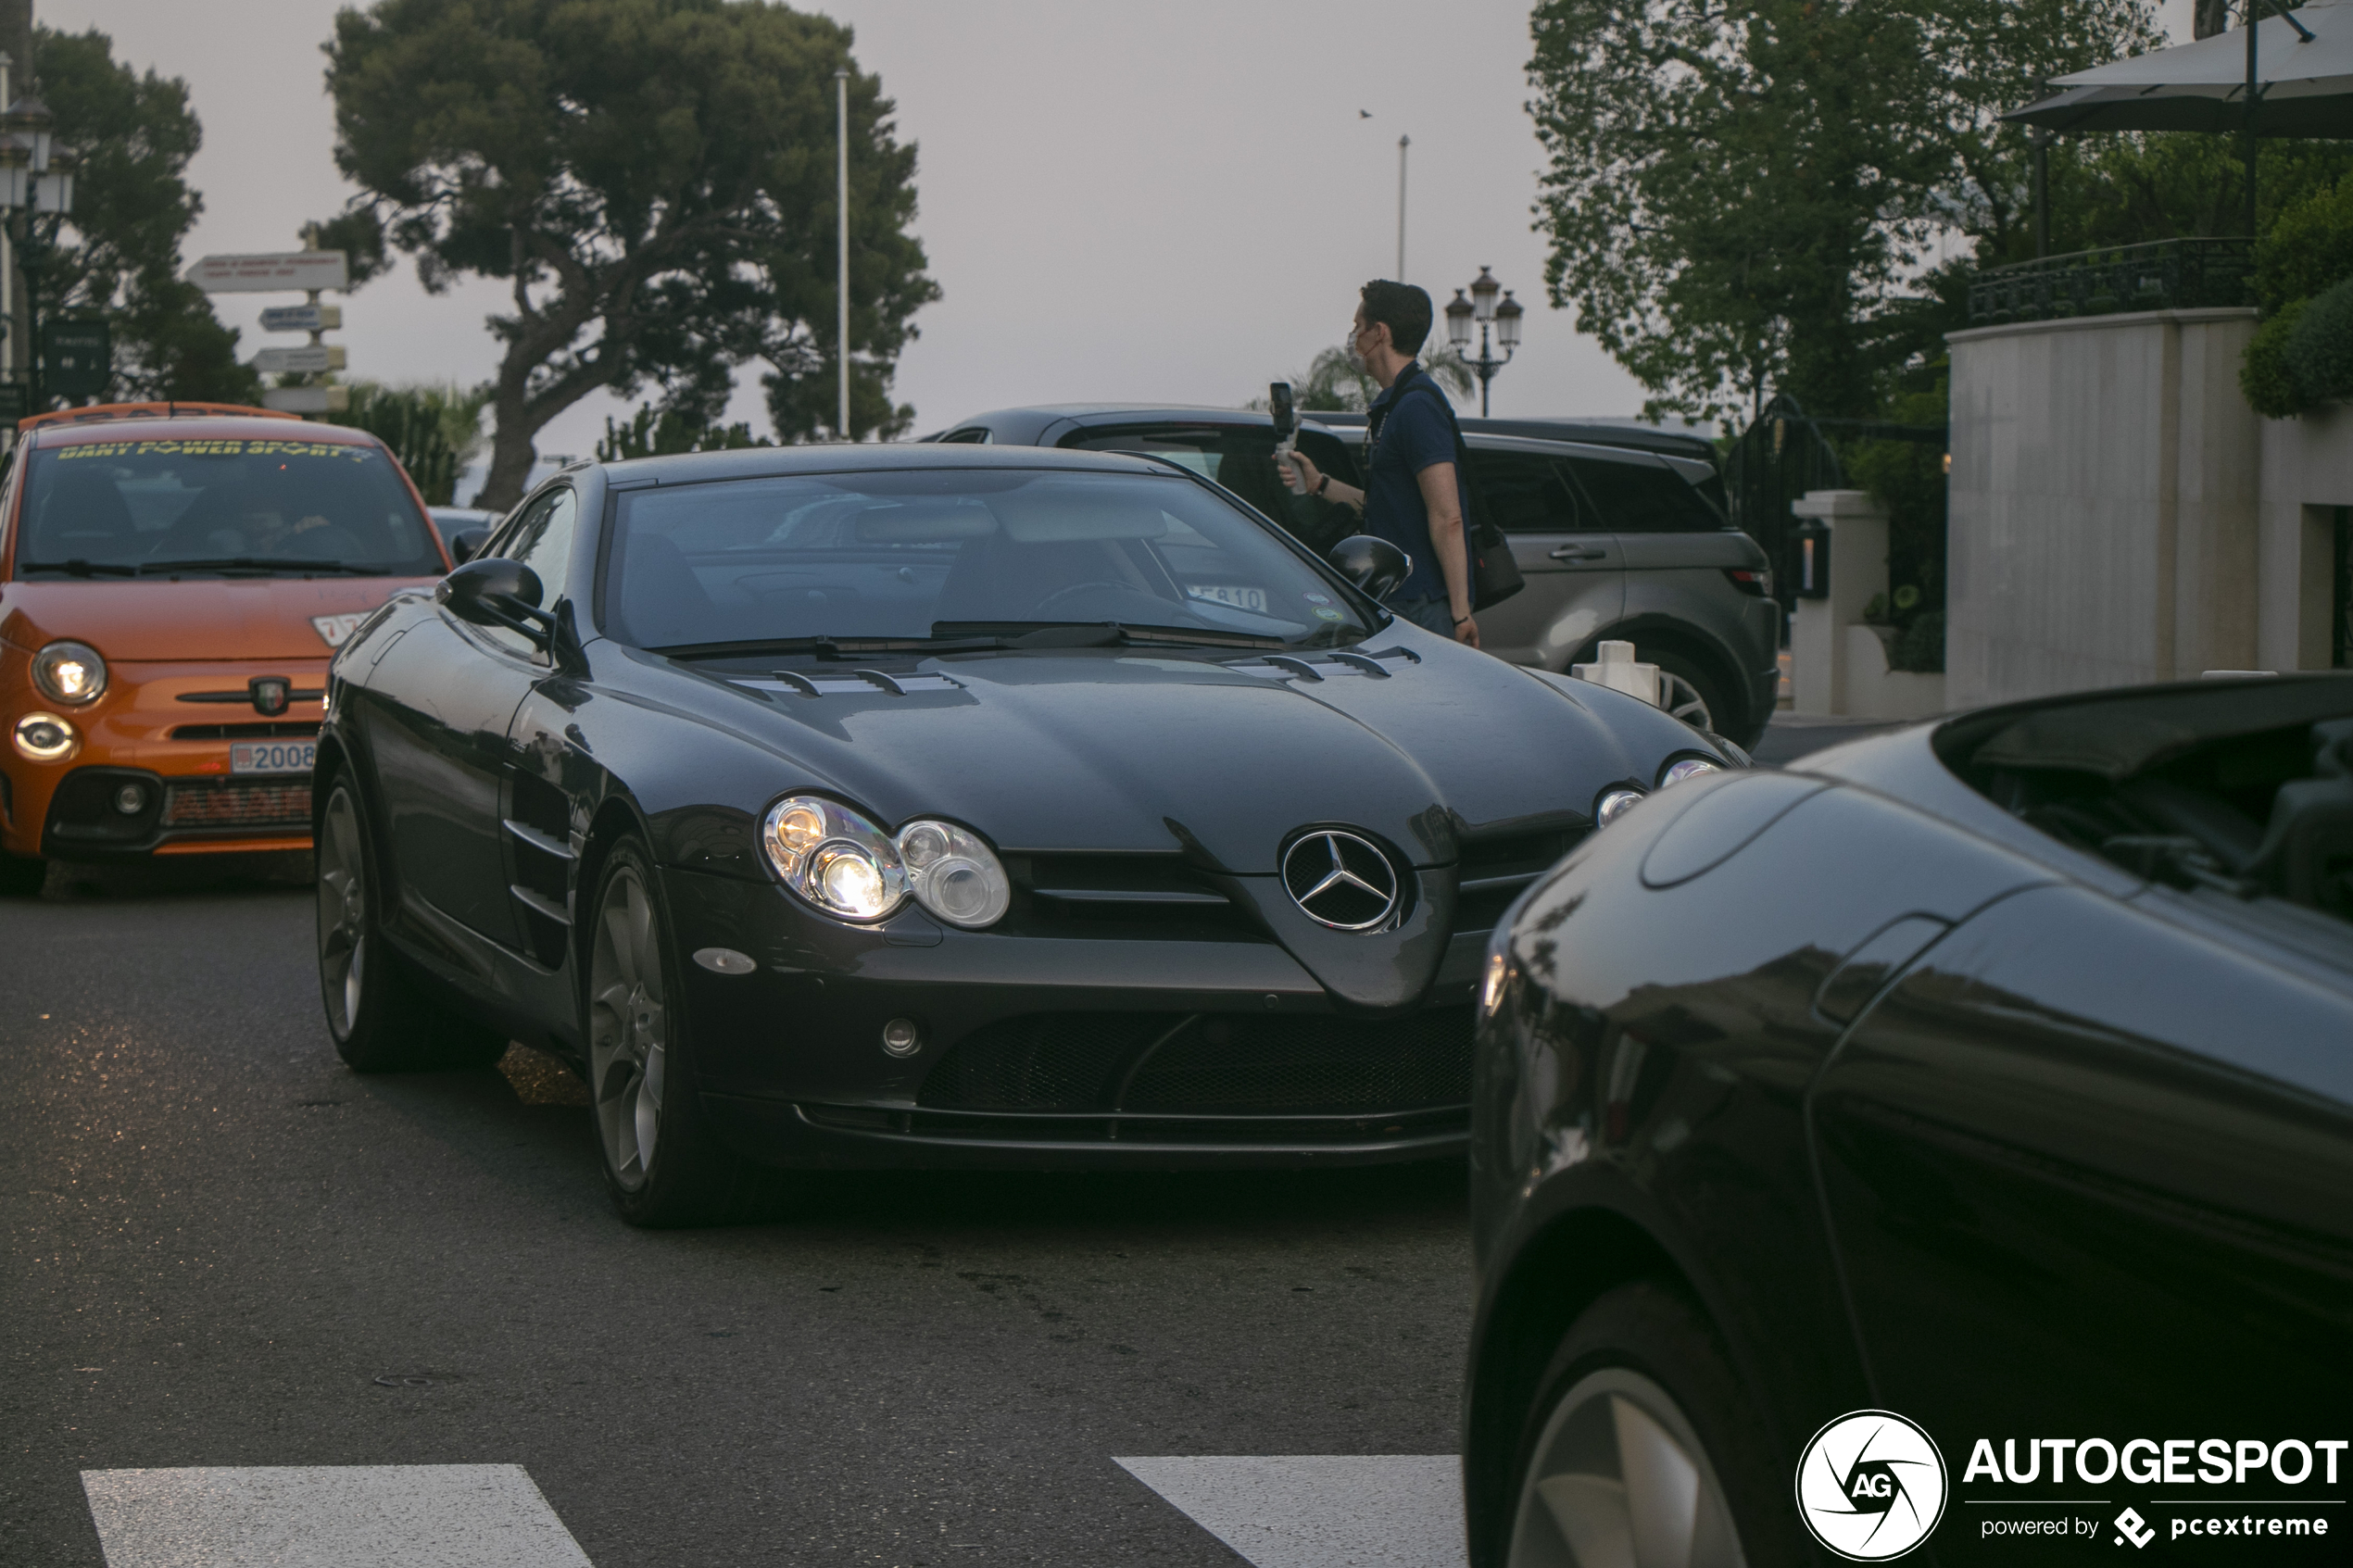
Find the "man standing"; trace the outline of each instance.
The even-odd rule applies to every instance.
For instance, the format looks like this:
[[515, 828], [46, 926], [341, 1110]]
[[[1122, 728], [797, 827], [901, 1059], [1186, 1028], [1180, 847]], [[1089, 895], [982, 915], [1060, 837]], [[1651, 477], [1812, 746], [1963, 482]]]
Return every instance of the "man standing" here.
[[1365, 489], [1360, 491], [1319, 471], [1311, 459], [1295, 451], [1287, 455], [1305, 494], [1353, 506], [1364, 513], [1365, 531], [1396, 545], [1411, 560], [1411, 573], [1388, 597], [1390, 610], [1426, 628], [1477, 648], [1480, 642], [1473, 613], [1472, 581], [1465, 535], [1465, 495], [1456, 469], [1454, 430], [1443, 392], [1416, 359], [1434, 321], [1431, 302], [1422, 288], [1378, 279], [1364, 285], [1349, 339], [1350, 352], [1384, 389], [1367, 411], [1372, 445]]

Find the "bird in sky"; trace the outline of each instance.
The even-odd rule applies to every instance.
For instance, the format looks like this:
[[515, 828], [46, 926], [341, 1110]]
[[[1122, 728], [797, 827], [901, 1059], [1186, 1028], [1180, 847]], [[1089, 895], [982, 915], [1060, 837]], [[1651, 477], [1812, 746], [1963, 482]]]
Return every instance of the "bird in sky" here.
[[1373, 118], [1370, 111], [1366, 111], [1360, 108], [1359, 113], [1361, 119], [1368, 119]]

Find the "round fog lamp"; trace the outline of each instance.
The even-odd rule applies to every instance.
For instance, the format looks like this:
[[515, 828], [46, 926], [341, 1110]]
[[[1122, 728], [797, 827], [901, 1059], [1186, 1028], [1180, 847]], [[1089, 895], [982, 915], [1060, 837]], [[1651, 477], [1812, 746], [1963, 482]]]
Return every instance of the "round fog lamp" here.
[[28, 759], [44, 762], [63, 759], [76, 748], [77, 739], [72, 726], [64, 719], [49, 713], [35, 712], [19, 719], [14, 727], [12, 738], [17, 750]]
[[135, 816], [145, 809], [147, 797], [146, 788], [142, 783], [125, 783], [116, 791], [113, 800], [115, 809], [124, 816]]
[[921, 1031], [913, 1021], [899, 1017], [884, 1024], [881, 1035], [882, 1047], [890, 1056], [902, 1058], [913, 1055], [921, 1047]]
[[1596, 826], [1605, 827], [1643, 797], [1642, 792], [1625, 788], [1610, 790], [1601, 797], [1596, 809]]

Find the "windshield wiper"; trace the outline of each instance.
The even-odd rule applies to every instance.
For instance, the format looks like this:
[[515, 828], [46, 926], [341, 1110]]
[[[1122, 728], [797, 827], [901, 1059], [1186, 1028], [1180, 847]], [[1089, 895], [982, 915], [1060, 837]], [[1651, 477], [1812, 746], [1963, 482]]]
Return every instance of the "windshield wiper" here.
[[1250, 649], [1282, 649], [1293, 646], [1283, 638], [1191, 628], [1110, 621], [1064, 622], [1060, 621], [1012, 621], [934, 622], [934, 638], [963, 636], [996, 637], [1009, 647], [1079, 647], [1155, 644]]
[[386, 575], [390, 568], [359, 564], [333, 559], [259, 558], [242, 556], [231, 558], [216, 558], [140, 562], [136, 570], [143, 574], [164, 574], [173, 572], [205, 571], [249, 571], [269, 573], [290, 572], [335, 572], [364, 575]]
[[98, 575], [136, 576], [141, 569], [135, 565], [108, 562], [95, 562], [74, 557], [64, 561], [19, 563], [17, 570], [20, 571], [60, 571], [81, 577]]

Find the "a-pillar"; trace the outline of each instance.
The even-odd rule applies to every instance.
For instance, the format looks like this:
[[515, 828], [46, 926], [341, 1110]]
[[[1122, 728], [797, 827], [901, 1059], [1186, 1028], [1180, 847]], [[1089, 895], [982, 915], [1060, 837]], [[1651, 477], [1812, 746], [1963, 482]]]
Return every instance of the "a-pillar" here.
[[1829, 530], [1827, 596], [1798, 598], [1791, 633], [1793, 710], [1800, 714], [1836, 715], [1856, 711], [1850, 684], [1848, 627], [1863, 622], [1866, 605], [1888, 589], [1888, 511], [1868, 492], [1852, 490], [1812, 491], [1790, 505], [1793, 517], [1818, 520]]

